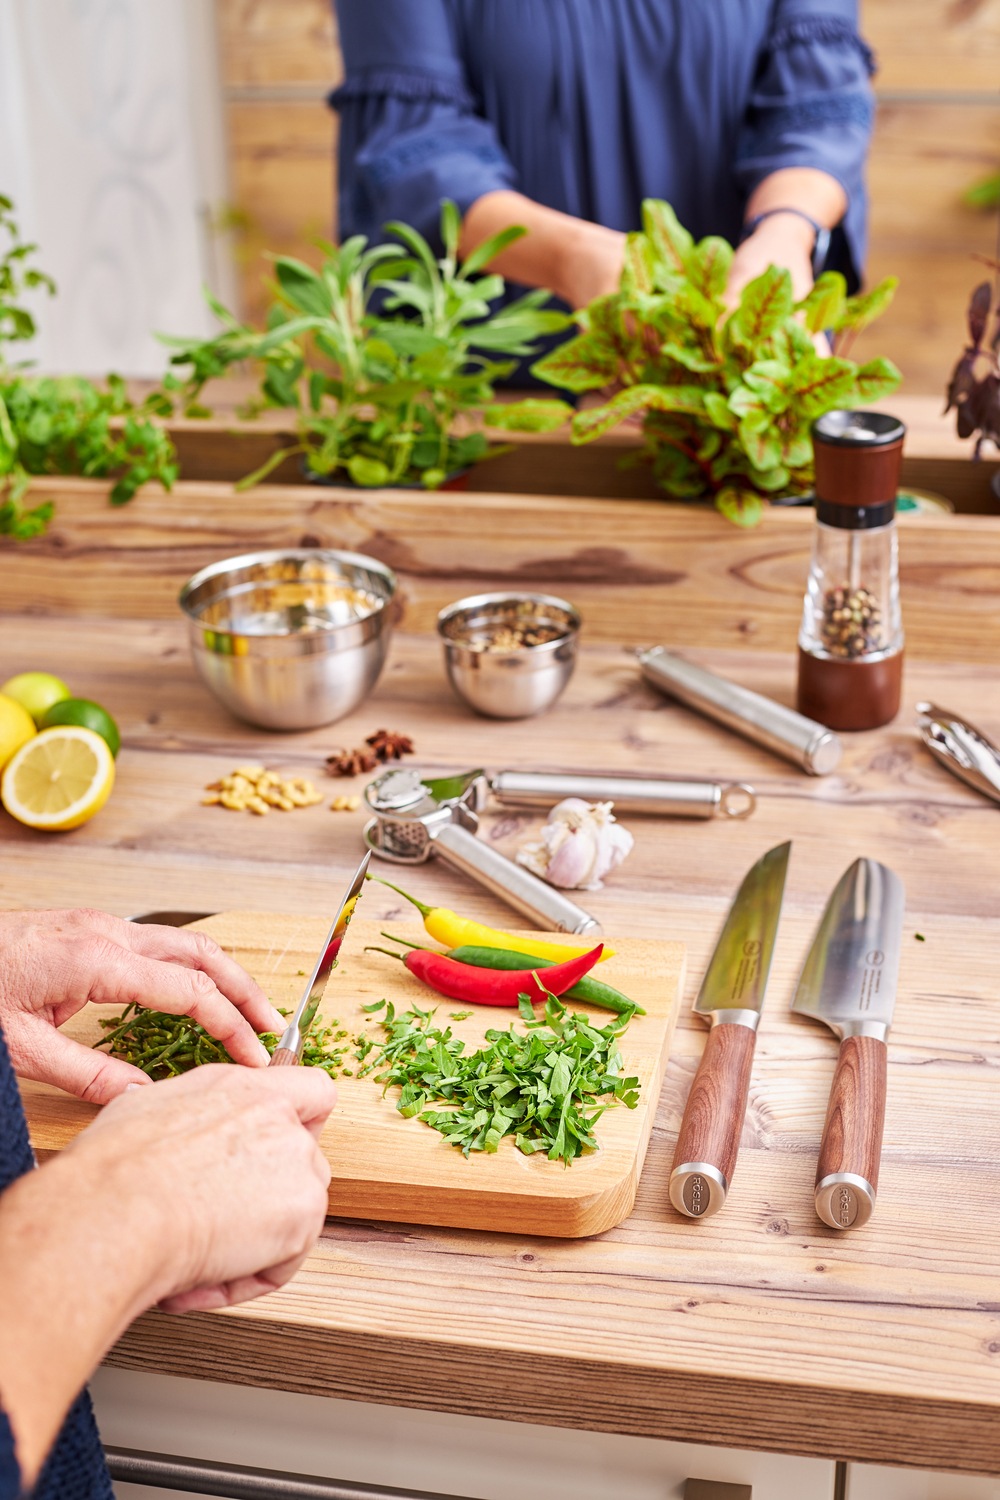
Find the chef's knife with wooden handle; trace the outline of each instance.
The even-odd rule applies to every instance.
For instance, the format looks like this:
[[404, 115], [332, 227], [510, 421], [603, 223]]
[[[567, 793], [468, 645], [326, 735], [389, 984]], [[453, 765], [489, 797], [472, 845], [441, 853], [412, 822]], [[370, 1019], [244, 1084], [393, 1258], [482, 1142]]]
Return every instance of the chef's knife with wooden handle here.
[[301, 1062], [304, 1042], [322, 999], [331, 972], [336, 963], [345, 935], [363, 886], [371, 856], [370, 851], [365, 854], [348, 887], [316, 961], [314, 969], [301, 998], [270, 1060], [270, 1066], [294, 1066]]
[[902, 883], [893, 871], [871, 859], [861, 858], [848, 868], [831, 895], [813, 941], [791, 1006], [796, 1012], [822, 1021], [842, 1040], [823, 1132], [815, 1189], [816, 1210], [823, 1222], [836, 1230], [860, 1226], [871, 1217], [877, 1191], [885, 1110], [887, 1039], [897, 992], [905, 895]]
[[730, 909], [693, 1008], [710, 1022], [711, 1030], [686, 1104], [669, 1184], [670, 1201], [678, 1211], [692, 1218], [708, 1217], [722, 1207], [733, 1175], [746, 1108], [757, 1027], [767, 984], [780, 913], [791, 843], [772, 848], [747, 873]]

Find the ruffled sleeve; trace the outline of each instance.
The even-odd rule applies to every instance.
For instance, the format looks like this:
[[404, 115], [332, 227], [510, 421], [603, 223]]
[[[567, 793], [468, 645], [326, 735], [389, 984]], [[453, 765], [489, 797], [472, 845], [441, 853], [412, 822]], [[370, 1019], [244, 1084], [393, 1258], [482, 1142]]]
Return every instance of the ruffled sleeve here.
[[784, 167], [812, 167], [826, 172], [842, 184], [849, 202], [843, 222], [835, 232], [827, 265], [845, 272], [852, 287], [857, 287], [864, 262], [867, 238], [867, 200], [864, 173], [873, 120], [873, 98], [869, 80], [874, 70], [873, 55], [857, 32], [857, 6], [854, 0], [778, 0], [770, 33], [762, 53], [739, 142], [736, 167], [742, 187], [748, 195], [765, 177]]
[[516, 185], [516, 175], [492, 125], [478, 114], [453, 35], [453, 20], [443, 0], [335, 0], [346, 72], [345, 81], [329, 98], [340, 116], [338, 208], [340, 237], [361, 233], [377, 241], [387, 220], [400, 219], [415, 227], [438, 249], [440, 201], [451, 197], [463, 214], [484, 193]]

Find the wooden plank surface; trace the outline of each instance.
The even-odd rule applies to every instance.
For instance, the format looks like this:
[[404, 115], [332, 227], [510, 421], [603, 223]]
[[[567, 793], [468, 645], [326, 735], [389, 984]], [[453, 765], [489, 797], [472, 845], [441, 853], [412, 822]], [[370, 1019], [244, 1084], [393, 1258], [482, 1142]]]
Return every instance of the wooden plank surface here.
[[[539, 1155], [523, 1156], [508, 1139], [495, 1154], [479, 1153], [468, 1159], [417, 1119], [405, 1120], [394, 1108], [397, 1090], [384, 1091], [371, 1077], [361, 1078], [348, 1040], [350, 1075], [339, 1078], [338, 1102], [319, 1142], [331, 1161], [330, 1212], [336, 1215], [484, 1230], [501, 1223], [512, 1233], [567, 1237], [594, 1236], [618, 1225], [631, 1211], [660, 1093], [683, 980], [683, 946], [647, 939], [607, 940], [615, 954], [601, 965], [601, 978], [623, 991], [647, 1012], [633, 1018], [622, 1041], [623, 1075], [638, 1077], [639, 1102], [635, 1109], [611, 1108], [596, 1127], [601, 1149], [566, 1168]], [[482, 1045], [489, 1027], [506, 1027], [517, 1015], [481, 1006], [471, 1009], [438, 999], [403, 968], [365, 946], [384, 943], [379, 922], [357, 917], [320, 1011], [320, 1020], [339, 1025], [349, 1040], [363, 1033], [377, 1043], [385, 1033], [362, 1008], [388, 996], [399, 1015], [410, 1006], [438, 1006], [438, 1022], [464, 1041], [468, 1053]], [[275, 1003], [290, 1010], [296, 1004], [329, 925], [327, 918], [265, 912], [226, 912], [195, 924], [218, 940], [260, 983]], [[47, 1086], [28, 1083], [23, 1088], [32, 1144], [40, 1159], [64, 1147], [97, 1114], [95, 1108]], [[91, 1046], [103, 1035], [96, 1013], [84, 1011], [67, 1026], [67, 1033]], [[394, 921], [392, 931], [416, 943], [428, 941], [421, 925]], [[597, 1027], [611, 1020], [611, 1013], [590, 1008], [584, 1011]]]
[[[332, 545], [374, 555], [398, 571], [405, 629], [431, 631], [439, 609], [463, 596], [497, 588], [535, 589], [568, 597], [583, 611], [587, 639], [601, 643], [735, 646], [742, 643], [766, 650], [788, 649], [797, 633], [813, 531], [811, 512], [777, 509], [754, 531], [740, 531], [707, 507], [525, 495], [473, 494], [458, 497], [397, 491], [358, 492], [265, 486], [236, 497], [225, 484], [179, 484], [170, 496], [150, 486], [123, 510], [105, 506], [101, 488], [88, 481], [45, 480], [36, 493], [57, 497], [57, 516], [47, 536], [18, 547], [16, 568], [8, 569], [0, 608], [11, 613], [111, 615], [134, 619], [176, 619], [178, 589], [197, 569], [224, 556], [264, 546]], [[1000, 650], [1000, 517], [919, 517], [901, 523], [901, 584], [904, 620], [911, 651], [928, 658], [995, 661]]]
[[[903, 538], [908, 621], [914, 643], [899, 721], [881, 731], [849, 737], [838, 773], [816, 781], [643, 686], [620, 645], [668, 618], [697, 660], [788, 702], [806, 533], [783, 521], [748, 538], [714, 519], [621, 501], [604, 507], [605, 574], [591, 557], [580, 665], [562, 701], [544, 720], [502, 724], [471, 718], [449, 694], [434, 639], [407, 627], [371, 700], [343, 724], [295, 736], [271, 736], [231, 722], [196, 682], [171, 596], [175, 582], [195, 562], [321, 524], [278, 495], [231, 501], [113, 512], [78, 490], [49, 543], [0, 553], [0, 674], [46, 666], [116, 713], [125, 738], [115, 796], [94, 822], [67, 836], [39, 836], [0, 816], [0, 901], [9, 906], [95, 903], [124, 914], [161, 907], [274, 909], [292, 891], [297, 910], [319, 918], [359, 855], [361, 815], [318, 808], [264, 820], [199, 806], [202, 785], [249, 758], [319, 777], [325, 753], [383, 726], [413, 734], [422, 765], [627, 770], [749, 779], [760, 793], [757, 813], [744, 823], [623, 819], [638, 837], [631, 860], [586, 904], [610, 932], [686, 943], [691, 999], [739, 876], [762, 851], [790, 835], [794, 842], [786, 905], [754, 1072], [740, 1164], [725, 1212], [702, 1225], [679, 1221], [668, 1208], [666, 1185], [680, 1114], [705, 1035], [684, 1004], [634, 1211], [625, 1224], [585, 1243], [364, 1221], [332, 1221], [301, 1275], [279, 1295], [218, 1316], [141, 1318], [111, 1355], [117, 1365], [521, 1420], [966, 1471], [1000, 1470], [1000, 1317], [996, 1295], [1000, 935], [998, 810], [935, 766], [912, 731], [914, 702], [926, 696], [955, 706], [1000, 738], [1000, 696], [996, 687], [994, 521], [961, 518]], [[864, 1230], [840, 1237], [816, 1221], [811, 1186], [836, 1044], [787, 1010], [797, 970], [832, 882], [859, 853], [883, 860], [903, 876], [909, 898], [901, 999], [891, 1043], [885, 1158], [877, 1214]], [[571, 556], [598, 533], [599, 509], [499, 497], [430, 508], [379, 495], [332, 510], [341, 542], [381, 536], [408, 559], [409, 624], [427, 619], [434, 592], [458, 594], [488, 525], [499, 571], [557, 582], [538, 559]], [[495, 900], [434, 863], [420, 876], [423, 895], [497, 922], [513, 919]], [[488, 817], [484, 836], [506, 851], [538, 820], [512, 810]], [[649, 575], [616, 577], [617, 557], [634, 545]], [[396, 897], [377, 894], [371, 917], [401, 917]], [[799, 562], [784, 556], [796, 536]]]

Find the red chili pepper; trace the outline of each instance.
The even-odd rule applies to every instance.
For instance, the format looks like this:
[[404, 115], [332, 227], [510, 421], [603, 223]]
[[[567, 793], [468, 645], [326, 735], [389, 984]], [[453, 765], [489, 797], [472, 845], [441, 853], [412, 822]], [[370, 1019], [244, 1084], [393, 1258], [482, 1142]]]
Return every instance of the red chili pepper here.
[[[541, 971], [542, 981], [531, 970], [501, 971], [478, 969], [427, 949], [412, 949], [403, 956], [394, 953], [416, 977], [440, 994], [452, 1000], [501, 1007], [516, 1007], [522, 993], [534, 1004], [544, 1000], [548, 994], [561, 995], [582, 979], [601, 958], [603, 943], [589, 952]], [[390, 952], [376, 947], [373, 951]]]

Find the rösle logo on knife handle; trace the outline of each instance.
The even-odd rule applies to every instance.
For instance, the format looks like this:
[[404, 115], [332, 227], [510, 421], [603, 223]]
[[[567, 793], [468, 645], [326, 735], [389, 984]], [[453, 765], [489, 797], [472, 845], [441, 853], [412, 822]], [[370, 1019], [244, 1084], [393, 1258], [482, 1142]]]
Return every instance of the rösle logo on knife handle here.
[[897, 993], [905, 896], [903, 884], [893, 871], [873, 860], [861, 858], [848, 868], [831, 895], [806, 959], [791, 1009], [825, 1023], [841, 1041], [825, 1122], [816, 1176], [815, 1199], [818, 1216], [831, 1228], [844, 1229], [863, 1226], [873, 1212], [878, 1183], [885, 1112], [887, 1039]]
[[718, 1211], [725, 1200], [735, 1168], [747, 1102], [757, 1026], [769, 976], [791, 845], [787, 842], [768, 851], [747, 873], [731, 906], [693, 1008], [709, 1021], [711, 1028], [685, 1108], [670, 1179], [670, 1199], [675, 1209], [691, 1218], [705, 1218]]

